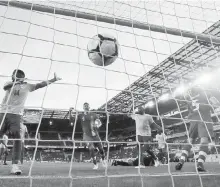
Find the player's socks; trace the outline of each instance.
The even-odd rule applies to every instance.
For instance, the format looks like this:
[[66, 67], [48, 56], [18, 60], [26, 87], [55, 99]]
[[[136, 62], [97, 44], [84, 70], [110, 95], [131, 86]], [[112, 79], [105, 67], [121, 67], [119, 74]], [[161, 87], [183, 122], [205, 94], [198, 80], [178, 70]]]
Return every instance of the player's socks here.
[[106, 160], [103, 159], [101, 160], [103, 167], [107, 167], [107, 165]]
[[197, 170], [200, 172], [206, 172], [206, 170], [204, 168], [203, 162], [204, 163], [206, 159], [206, 157], [207, 155], [205, 151], [199, 151], [199, 154], [197, 166]]
[[160, 164], [157, 158], [155, 161], [154, 159], [155, 164], [153, 165], [156, 167], [158, 167]]

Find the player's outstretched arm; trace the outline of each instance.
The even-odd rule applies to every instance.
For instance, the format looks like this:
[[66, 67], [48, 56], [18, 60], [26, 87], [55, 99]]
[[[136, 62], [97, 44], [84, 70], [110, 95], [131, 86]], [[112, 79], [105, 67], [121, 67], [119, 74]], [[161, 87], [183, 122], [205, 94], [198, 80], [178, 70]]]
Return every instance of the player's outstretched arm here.
[[161, 127], [153, 121], [150, 126], [151, 126], [152, 129], [155, 129], [159, 131], [162, 131], [162, 127]]
[[54, 73], [54, 78], [47, 81], [45, 81], [38, 83], [35, 85], [35, 89], [33, 90], [36, 90], [47, 86], [57, 81], [61, 80], [62, 79], [55, 74], [57, 73]]

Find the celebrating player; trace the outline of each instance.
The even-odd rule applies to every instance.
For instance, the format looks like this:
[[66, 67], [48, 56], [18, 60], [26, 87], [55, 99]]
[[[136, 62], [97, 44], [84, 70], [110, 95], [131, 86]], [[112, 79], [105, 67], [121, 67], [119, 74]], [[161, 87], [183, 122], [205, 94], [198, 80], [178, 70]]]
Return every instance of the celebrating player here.
[[3, 139], [2, 143], [0, 145], [0, 159], [3, 155], [4, 157], [4, 165], [7, 165], [6, 160], [7, 162], [8, 150], [7, 146], [8, 144], [8, 136], [5, 134], [4, 134], [2, 139]]
[[161, 131], [161, 127], [156, 124], [153, 119], [151, 115], [147, 114], [145, 114], [145, 111], [143, 107], [138, 107], [138, 112], [137, 114], [129, 115], [131, 118], [135, 120], [136, 124], [136, 134], [138, 142], [139, 142], [143, 145], [140, 148], [141, 154], [140, 152], [141, 157], [140, 158], [140, 162], [138, 167], [144, 167], [143, 162], [143, 158], [142, 156], [145, 151], [152, 156], [152, 157], [155, 161], [155, 164], [156, 168], [159, 164], [159, 163], [157, 158], [151, 149], [149, 144], [144, 144], [147, 143], [148, 143], [152, 141], [152, 137], [151, 130], [154, 129]]
[[102, 143], [101, 144], [101, 139], [100, 139], [98, 130], [101, 126], [102, 124], [100, 120], [98, 118], [96, 114], [89, 111], [90, 108], [88, 103], [84, 103], [83, 107], [84, 111], [83, 113], [78, 115], [78, 118], [80, 122], [83, 132], [83, 140], [86, 141], [89, 149], [90, 155], [93, 161], [94, 165], [93, 169], [98, 169], [98, 166], [95, 154], [95, 148], [98, 148], [99, 152], [101, 156], [103, 166], [106, 167], [106, 163], [104, 159], [105, 159], [105, 155]]
[[2, 139], [2, 135], [7, 131], [9, 131], [9, 133], [13, 138], [17, 139], [14, 142], [12, 153], [12, 165], [11, 174], [15, 174], [19, 175], [21, 174], [21, 170], [19, 168], [17, 164], [20, 159], [21, 149], [21, 142], [19, 139], [21, 138], [20, 131], [20, 125], [22, 116], [24, 109], [24, 105], [28, 95], [28, 93], [47, 86], [48, 85], [57, 81], [61, 79], [55, 75], [57, 74], [54, 74], [54, 78], [50, 80], [41, 82], [36, 84], [30, 84], [26, 82], [25, 81], [25, 73], [21, 70], [17, 69], [13, 71], [12, 76], [12, 81], [5, 84], [4, 89], [6, 92], [5, 96], [2, 102], [2, 105], [0, 113], [0, 139]]
[[20, 161], [22, 165], [23, 163], [24, 154], [25, 148], [25, 138], [28, 138], [28, 131], [26, 125], [24, 125], [23, 120], [23, 118], [22, 118], [20, 126], [20, 130], [21, 142], [22, 142], [21, 147], [21, 152]]
[[182, 154], [180, 160], [180, 161], [176, 166], [176, 170], [181, 170], [185, 161], [186, 161], [190, 151], [191, 147], [191, 146], [197, 138], [200, 138], [200, 142], [199, 155], [197, 163], [197, 169], [200, 173], [205, 171], [203, 163], [205, 162], [208, 151], [208, 148], [209, 140], [213, 138], [213, 124], [211, 116], [211, 112], [212, 108], [210, 105], [211, 104], [215, 105], [218, 104], [218, 100], [205, 92], [205, 91], [199, 88], [193, 88], [188, 92], [190, 100], [190, 104], [188, 106], [189, 113], [188, 118], [190, 120], [189, 137], [189, 142], [190, 144], [188, 144], [183, 147]]
[[[119, 161], [115, 160], [112, 162], [112, 166], [119, 166], [117, 165], [122, 166], [139, 166], [139, 159], [138, 157], [134, 159], [129, 159], [127, 162], [123, 161]], [[147, 153], [143, 153], [142, 159], [143, 157], [143, 162], [144, 166], [153, 166], [155, 165], [155, 161], [151, 155]]]

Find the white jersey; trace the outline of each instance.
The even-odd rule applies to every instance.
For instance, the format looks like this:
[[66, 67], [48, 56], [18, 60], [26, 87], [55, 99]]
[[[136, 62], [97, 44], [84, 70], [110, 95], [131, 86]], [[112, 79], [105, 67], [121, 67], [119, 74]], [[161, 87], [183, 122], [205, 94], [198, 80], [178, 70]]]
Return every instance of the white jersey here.
[[[35, 84], [23, 83], [19, 84], [17, 84], [13, 87], [10, 89], [7, 90], [4, 98], [2, 102], [2, 106], [0, 111], [1, 113], [5, 113], [7, 110], [7, 113], [18, 114], [22, 114], [24, 110], [24, 105], [28, 95], [28, 93], [34, 91], [36, 86]], [[11, 90], [12, 89], [12, 92]]]
[[25, 138], [25, 134], [29, 132], [28, 131], [26, 125], [21, 124], [20, 129], [20, 134], [22, 142], [24, 142]]
[[7, 135], [3, 135], [3, 139], [2, 137], [4, 144], [2, 143], [0, 144], [0, 148], [6, 148], [5, 145], [7, 146], [8, 144], [8, 136]]
[[158, 148], [160, 149], [165, 148], [165, 144], [166, 146], [165, 141], [166, 137], [165, 134], [161, 133], [162, 134], [158, 134], [156, 135], [156, 139], [158, 142]]
[[134, 119], [136, 123], [136, 135], [145, 136], [151, 136], [151, 129], [150, 125], [154, 122], [152, 116], [147, 114], [139, 115], [141, 114], [134, 114], [136, 115], [131, 115], [132, 119]]

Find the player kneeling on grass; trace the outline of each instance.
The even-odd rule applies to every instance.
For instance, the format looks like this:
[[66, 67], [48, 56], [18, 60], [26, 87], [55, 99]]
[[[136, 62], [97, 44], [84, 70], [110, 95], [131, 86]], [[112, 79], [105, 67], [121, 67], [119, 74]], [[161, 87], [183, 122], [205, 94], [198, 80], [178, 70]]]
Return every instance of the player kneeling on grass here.
[[209, 94], [206, 93], [203, 89], [197, 88], [192, 88], [188, 93], [188, 98], [190, 98], [190, 102], [188, 105], [188, 110], [189, 112], [188, 119], [193, 121], [190, 121], [189, 134], [189, 142], [190, 144], [186, 144], [183, 148], [179, 163], [176, 166], [176, 170], [181, 170], [185, 161], [186, 161], [189, 154], [191, 148], [191, 144], [195, 142], [196, 138], [200, 138], [200, 142], [199, 155], [197, 163], [197, 169], [200, 173], [205, 171], [203, 163], [205, 162], [208, 151], [208, 145], [210, 141], [213, 137], [213, 122], [211, 116], [212, 107], [210, 104], [216, 105], [219, 103], [217, 99]]
[[[130, 159], [126, 162], [127, 161], [119, 161], [115, 160], [112, 162], [112, 166], [139, 166], [139, 159], [138, 157], [135, 159]], [[146, 166], [155, 166], [155, 160], [151, 155], [147, 153], [143, 153], [141, 157], [142, 157], [143, 161], [143, 165], [142, 168], [144, 168]]]
[[3, 99], [1, 108], [0, 113], [0, 138], [1, 140], [3, 135], [7, 130], [12, 137], [12, 138], [17, 139], [14, 142], [12, 152], [12, 165], [11, 174], [14, 174], [19, 175], [22, 173], [18, 166], [18, 163], [20, 159], [21, 151], [21, 140], [20, 129], [20, 125], [24, 110], [24, 105], [28, 95], [28, 93], [47, 86], [48, 85], [57, 81], [61, 79], [55, 75], [57, 74], [54, 74], [54, 78], [50, 80], [41, 82], [36, 84], [30, 84], [25, 81], [25, 73], [21, 70], [17, 69], [13, 71], [12, 76], [12, 81], [5, 84], [4, 89], [6, 93], [4, 99]]
[[[135, 120], [136, 126], [136, 130], [137, 140], [140, 144], [139, 143], [138, 146], [138, 151], [139, 149], [139, 145], [140, 145], [140, 156], [144, 152], [146, 151], [149, 155], [150, 154], [155, 161], [155, 166], [157, 167], [159, 164], [158, 159], [153, 152], [149, 143], [151, 143], [153, 139], [152, 136], [151, 130], [154, 129], [156, 129], [160, 131], [163, 129], [155, 123], [151, 115], [147, 114], [145, 114], [145, 109], [142, 107], [138, 107], [138, 111], [137, 114], [127, 115], [130, 117]], [[142, 167], [143, 166], [142, 159], [143, 161], [142, 156], [141, 156], [139, 165], [138, 166], [138, 167]]]
[[83, 141], [86, 141], [88, 146], [90, 155], [93, 161], [94, 165], [93, 169], [98, 169], [98, 164], [96, 159], [95, 148], [98, 148], [98, 150], [101, 156], [101, 160], [104, 167], [106, 167], [105, 155], [103, 147], [99, 134], [98, 130], [101, 126], [102, 124], [97, 115], [88, 110], [90, 109], [90, 108], [88, 103], [84, 103], [83, 107], [84, 111], [83, 113], [78, 115], [78, 118], [80, 122], [83, 132]]
[[1, 144], [0, 145], [0, 157], [1, 159], [3, 155], [4, 157], [3, 162], [4, 160], [4, 165], [7, 165], [6, 160], [7, 162], [8, 150], [7, 146], [8, 142], [8, 136], [5, 134], [4, 134], [2, 139], [3, 139]]

